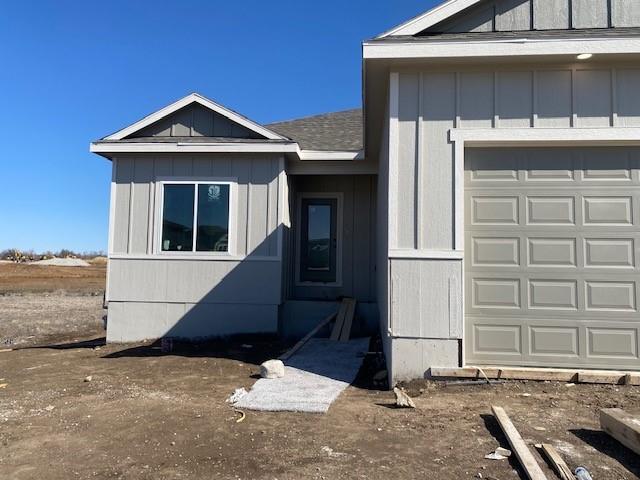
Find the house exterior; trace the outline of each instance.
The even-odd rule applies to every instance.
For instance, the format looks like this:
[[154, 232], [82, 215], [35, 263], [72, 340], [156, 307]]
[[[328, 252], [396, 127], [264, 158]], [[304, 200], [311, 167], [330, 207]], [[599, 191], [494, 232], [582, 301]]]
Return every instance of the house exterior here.
[[286, 335], [303, 335], [332, 310], [341, 296], [356, 297], [363, 330], [380, 328], [391, 382], [424, 376], [432, 366], [495, 365], [640, 370], [640, 279], [640, 4], [633, 0], [451, 0], [363, 44], [363, 111], [340, 112], [263, 126], [195, 93], [92, 145], [91, 150], [113, 160], [108, 277], [108, 341], [133, 341], [164, 336], [199, 337], [248, 332], [280, 332]]

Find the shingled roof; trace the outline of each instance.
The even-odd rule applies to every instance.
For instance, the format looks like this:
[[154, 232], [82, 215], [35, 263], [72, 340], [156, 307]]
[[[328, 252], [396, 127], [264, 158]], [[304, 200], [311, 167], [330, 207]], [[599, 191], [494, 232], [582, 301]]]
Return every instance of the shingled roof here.
[[269, 124], [264, 127], [291, 139], [298, 143], [301, 149], [310, 150], [341, 151], [360, 151], [363, 147], [363, 121], [361, 108], [311, 116], [293, 120]]

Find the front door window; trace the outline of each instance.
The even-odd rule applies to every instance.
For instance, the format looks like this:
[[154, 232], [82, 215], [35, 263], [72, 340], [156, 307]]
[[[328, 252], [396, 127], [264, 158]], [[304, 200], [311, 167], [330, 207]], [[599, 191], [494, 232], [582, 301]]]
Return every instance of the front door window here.
[[306, 282], [332, 283], [336, 281], [336, 255], [337, 249], [336, 226], [337, 199], [303, 198], [302, 203], [301, 233], [300, 280]]

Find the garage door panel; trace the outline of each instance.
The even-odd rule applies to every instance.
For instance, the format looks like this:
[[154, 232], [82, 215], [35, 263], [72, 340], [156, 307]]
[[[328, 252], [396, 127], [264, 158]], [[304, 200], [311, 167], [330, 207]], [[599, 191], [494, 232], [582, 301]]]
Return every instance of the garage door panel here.
[[635, 265], [635, 247], [633, 238], [584, 238], [584, 266], [598, 268], [633, 268]]
[[539, 267], [556, 267], [560, 266], [573, 267], [577, 266], [576, 242], [576, 238], [556, 238], [542, 237], [540, 238], [528, 238], [528, 266]]
[[587, 328], [588, 348], [588, 354], [593, 357], [608, 358], [631, 358], [638, 359], [638, 329], [628, 328]]
[[638, 359], [640, 322], [638, 299], [640, 295], [640, 272], [636, 261], [640, 244], [640, 223], [637, 203], [640, 199], [640, 149], [592, 148], [496, 149], [468, 150], [466, 155], [474, 169], [466, 174], [465, 204], [470, 207], [465, 213], [465, 352], [467, 361], [488, 364], [593, 368], [640, 368]]
[[605, 311], [609, 310], [626, 311], [636, 311], [636, 282], [632, 281], [585, 281], [586, 295], [586, 310], [600, 310]]
[[519, 200], [517, 196], [474, 196], [471, 200], [472, 224], [505, 225], [517, 225], [519, 222], [519, 217], [518, 206]]
[[617, 197], [595, 196], [585, 196], [583, 199], [583, 225], [632, 225], [633, 221], [632, 204], [632, 196]]
[[538, 197], [527, 197], [527, 225], [547, 225], [552, 224], [575, 225], [575, 200], [573, 196], [566, 197], [540, 196]]
[[472, 307], [477, 308], [518, 309], [521, 303], [520, 296], [520, 280], [511, 278], [475, 278], [472, 282]]
[[530, 309], [552, 309], [577, 310], [578, 306], [577, 286], [577, 282], [572, 280], [565, 281], [557, 280], [529, 280], [529, 302], [528, 304]]
[[547, 356], [554, 355], [559, 355], [577, 357], [579, 356], [579, 327], [543, 326], [532, 326], [529, 328], [530, 348], [530, 353], [532, 356], [539, 355]]
[[478, 266], [520, 266], [520, 239], [517, 237], [475, 237], [472, 240], [472, 249], [471, 256], [473, 260], [473, 265]]

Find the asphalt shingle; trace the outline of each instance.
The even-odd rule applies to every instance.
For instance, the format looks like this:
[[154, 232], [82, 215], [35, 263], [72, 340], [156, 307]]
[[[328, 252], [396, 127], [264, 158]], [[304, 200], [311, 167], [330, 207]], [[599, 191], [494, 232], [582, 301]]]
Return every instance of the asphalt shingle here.
[[311, 116], [298, 119], [264, 125], [268, 128], [297, 142], [301, 149], [310, 150], [341, 151], [360, 151], [363, 147], [363, 121], [361, 108]]

